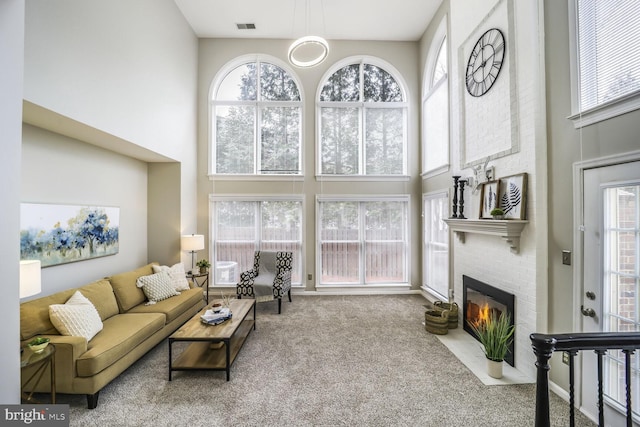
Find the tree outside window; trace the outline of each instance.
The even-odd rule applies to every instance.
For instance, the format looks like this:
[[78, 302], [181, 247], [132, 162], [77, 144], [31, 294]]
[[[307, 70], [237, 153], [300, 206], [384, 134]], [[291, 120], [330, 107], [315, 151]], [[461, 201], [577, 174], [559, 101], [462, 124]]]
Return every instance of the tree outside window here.
[[320, 175], [356, 176], [360, 175], [377, 176], [406, 175], [406, 135], [407, 107], [403, 88], [395, 77], [383, 67], [361, 61], [343, 66], [328, 76], [322, 85], [319, 97], [320, 142], [318, 157]]
[[213, 174], [286, 175], [302, 175], [301, 154], [301, 128], [302, 102], [298, 86], [292, 75], [282, 67], [266, 61], [256, 60], [238, 65], [227, 71], [213, 92], [212, 103], [212, 134], [211, 138], [212, 170]]

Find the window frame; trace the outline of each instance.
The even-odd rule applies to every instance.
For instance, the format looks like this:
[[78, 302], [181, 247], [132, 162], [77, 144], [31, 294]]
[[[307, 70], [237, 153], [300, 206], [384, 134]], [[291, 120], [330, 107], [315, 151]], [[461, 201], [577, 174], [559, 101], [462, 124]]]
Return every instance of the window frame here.
[[[379, 58], [363, 55], [345, 58], [331, 66], [323, 75], [318, 84], [315, 99], [315, 112], [316, 124], [315, 135], [316, 139], [315, 150], [316, 157], [315, 166], [315, 175], [317, 180], [334, 181], [409, 181], [408, 158], [409, 141], [408, 132], [409, 104], [409, 93], [406, 82], [398, 70], [389, 63]], [[385, 175], [367, 175], [362, 173], [350, 175], [340, 174], [322, 174], [322, 159], [321, 155], [322, 131], [322, 107], [348, 108], [358, 108], [359, 114], [359, 125], [360, 135], [358, 148], [359, 152], [358, 159], [360, 171], [366, 161], [365, 154], [365, 143], [363, 139], [366, 132], [366, 123], [364, 119], [367, 109], [401, 108], [403, 112], [403, 162], [401, 174]], [[366, 102], [362, 100], [353, 102], [333, 101], [320, 101], [320, 97], [325, 84], [332, 75], [344, 67], [358, 63], [360, 67], [360, 75], [363, 75], [363, 66], [367, 64], [381, 68], [395, 79], [401, 90], [403, 101], [394, 103]], [[362, 99], [362, 77], [359, 89], [361, 99]], [[392, 108], [386, 104], [393, 104]]]
[[[287, 63], [273, 56], [261, 54], [248, 54], [236, 58], [228, 62], [217, 72], [210, 85], [207, 99], [208, 107], [208, 176], [210, 180], [233, 181], [255, 180], [266, 181], [304, 181], [304, 158], [305, 106], [305, 99], [304, 88], [299, 77]], [[254, 165], [256, 165], [260, 154], [260, 131], [261, 109], [265, 107], [288, 107], [297, 106], [299, 110], [299, 137], [298, 158], [300, 169], [297, 174], [266, 174], [256, 173], [248, 174], [220, 173], [216, 171], [216, 148], [215, 144], [216, 130], [216, 121], [214, 116], [215, 108], [221, 105], [225, 106], [238, 105], [251, 105], [255, 107], [254, 142]], [[279, 67], [288, 73], [297, 86], [301, 101], [265, 101], [261, 100], [245, 101], [215, 100], [214, 96], [227, 75], [238, 67], [249, 63], [257, 63], [257, 69], [256, 82], [260, 82], [259, 63], [268, 63]]]
[[566, 118], [572, 121], [575, 129], [579, 129], [620, 115], [640, 109], [640, 90], [628, 94], [585, 110], [581, 110], [581, 88], [580, 73], [579, 34], [578, 23], [579, 19], [578, 12], [578, 0], [568, 0], [569, 32], [569, 61], [571, 100], [571, 114]]
[[[447, 21], [447, 14], [441, 20], [435, 32], [430, 45], [425, 63], [423, 77], [422, 100], [421, 129], [422, 145], [421, 174], [423, 178], [433, 177], [449, 171], [451, 164], [451, 115], [450, 111], [451, 99], [451, 90], [449, 84], [449, 79], [451, 60], [450, 62], [449, 47], [450, 41], [448, 36]], [[444, 85], [446, 85], [447, 105], [447, 121], [446, 125], [447, 131], [446, 144], [447, 160], [443, 163], [427, 169], [427, 160], [429, 135], [428, 134], [428, 126], [426, 114], [427, 110], [426, 105], [429, 100]], [[446, 49], [447, 71], [443, 77], [435, 83], [433, 79], [439, 56], [445, 42], [447, 43]]]
[[[315, 261], [316, 267], [316, 281], [315, 286], [317, 290], [331, 290], [342, 289], [346, 290], [379, 288], [410, 289], [411, 282], [411, 198], [409, 194], [385, 195], [334, 195], [325, 194], [316, 196], [315, 210], [316, 224], [315, 231], [316, 257]], [[366, 253], [362, 251], [362, 247], [366, 242], [364, 230], [360, 227], [358, 235], [360, 276], [357, 284], [346, 283], [328, 284], [322, 284], [322, 253], [321, 248], [323, 242], [321, 238], [322, 229], [321, 212], [320, 205], [324, 202], [355, 202], [359, 204], [369, 202], [397, 202], [406, 203], [406, 218], [404, 242], [405, 257], [404, 268], [404, 277], [402, 282], [379, 283], [366, 283], [366, 273], [363, 258]], [[360, 221], [364, 221], [361, 217]]]
[[[423, 230], [422, 239], [422, 284], [421, 289], [438, 300], [450, 301], [449, 295], [452, 289], [451, 276], [451, 240], [450, 233], [447, 232], [446, 244], [447, 258], [447, 295], [443, 295], [438, 289], [430, 286], [428, 282], [429, 274], [429, 249], [432, 239], [428, 238], [431, 236], [429, 225], [430, 223], [427, 219], [426, 205], [427, 201], [437, 200], [435, 199], [445, 198], [448, 204], [450, 194], [448, 190], [442, 190], [422, 194], [422, 224]], [[448, 230], [447, 224], [443, 221], [446, 229]]]
[[[292, 287], [304, 287], [305, 283], [304, 279], [305, 275], [304, 269], [305, 249], [305, 196], [300, 194], [229, 194], [223, 195], [209, 194], [209, 258], [215, 263], [217, 259], [216, 246], [217, 241], [215, 236], [217, 216], [215, 203], [222, 202], [256, 202], [254, 203], [279, 201], [296, 202], [300, 202], [300, 234], [298, 243], [300, 248], [300, 254], [294, 254], [294, 261], [300, 274], [300, 281], [295, 283], [292, 279]], [[259, 250], [261, 240], [257, 240], [255, 250]], [[257, 224], [257, 231], [261, 231], [261, 224]], [[213, 282], [213, 287], [218, 286]], [[223, 284], [221, 287], [228, 286]], [[242, 272], [238, 271], [238, 275]]]

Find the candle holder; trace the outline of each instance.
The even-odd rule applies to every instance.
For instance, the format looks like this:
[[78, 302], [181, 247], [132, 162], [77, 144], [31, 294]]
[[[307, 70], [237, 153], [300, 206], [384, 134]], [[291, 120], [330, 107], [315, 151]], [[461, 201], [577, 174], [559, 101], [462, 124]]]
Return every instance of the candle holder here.
[[458, 218], [461, 219], [466, 219], [466, 218], [463, 213], [464, 211], [464, 188], [468, 181], [466, 180], [459, 180], [460, 195], [459, 198], [459, 207], [460, 213], [458, 214]]
[[457, 212], [458, 206], [458, 182], [461, 177], [462, 176], [453, 176], [454, 182], [453, 190], [454, 188], [453, 196], [453, 201], [452, 212], [451, 218], [458, 218]]

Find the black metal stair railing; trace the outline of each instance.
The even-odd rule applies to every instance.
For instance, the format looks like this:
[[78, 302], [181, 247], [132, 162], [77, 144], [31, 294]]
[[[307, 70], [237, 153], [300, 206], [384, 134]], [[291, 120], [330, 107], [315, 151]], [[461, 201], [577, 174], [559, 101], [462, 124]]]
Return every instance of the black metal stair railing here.
[[569, 352], [570, 383], [569, 387], [570, 409], [569, 417], [571, 427], [575, 426], [574, 357], [581, 351], [596, 351], [597, 357], [599, 426], [604, 426], [603, 373], [603, 357], [608, 350], [621, 350], [625, 355], [626, 399], [626, 421], [628, 427], [632, 427], [631, 382], [631, 356], [636, 349], [640, 348], [640, 333], [635, 332], [625, 333], [607, 332], [603, 333], [591, 333], [541, 334], [535, 333], [530, 335], [534, 353], [537, 357], [536, 404], [535, 427], [550, 427], [549, 406], [549, 385], [548, 380], [549, 360], [554, 352]]

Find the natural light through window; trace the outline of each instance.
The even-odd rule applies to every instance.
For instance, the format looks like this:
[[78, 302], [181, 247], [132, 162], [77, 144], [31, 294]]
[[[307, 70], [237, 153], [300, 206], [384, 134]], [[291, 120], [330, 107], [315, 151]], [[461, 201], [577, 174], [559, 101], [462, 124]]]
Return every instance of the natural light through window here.
[[318, 167], [321, 175], [344, 176], [398, 176], [406, 174], [407, 140], [406, 132], [407, 124], [407, 106], [405, 96], [405, 90], [398, 79], [386, 64], [373, 64], [361, 60], [342, 66], [330, 74], [322, 84], [318, 102], [320, 130], [320, 140], [318, 158]]
[[423, 195], [423, 287], [443, 301], [449, 301], [449, 237], [448, 228], [444, 220], [448, 215], [449, 210], [448, 191]]
[[318, 201], [318, 245], [319, 285], [381, 285], [406, 284], [408, 280], [408, 196], [342, 199], [338, 197], [322, 196]]
[[588, 116], [583, 124], [588, 124], [640, 108], [640, 50], [637, 45], [640, 38], [640, 6], [637, 0], [602, 1], [598, 0], [575, 0], [578, 80], [578, 98], [577, 113]]
[[301, 150], [301, 130], [302, 102], [298, 85], [292, 74], [282, 67], [266, 61], [253, 60], [239, 65], [233, 64], [224, 71], [219, 83], [214, 85], [211, 106], [211, 150], [212, 156], [211, 163], [212, 173], [219, 175], [302, 175]]
[[293, 252], [294, 267], [292, 273], [292, 285], [301, 285], [303, 201], [301, 196], [264, 196], [259, 198], [246, 196], [212, 196], [210, 209], [212, 213], [211, 224], [211, 239], [216, 264], [225, 265], [236, 263], [240, 272], [253, 268], [254, 253], [256, 250], [289, 251]]
[[422, 126], [423, 144], [422, 169], [423, 175], [433, 175], [444, 172], [448, 169], [449, 161], [449, 101], [447, 45], [446, 30], [446, 20], [443, 20], [435, 36], [428, 54], [423, 83], [423, 111]]

